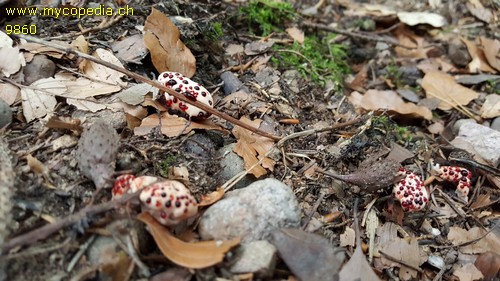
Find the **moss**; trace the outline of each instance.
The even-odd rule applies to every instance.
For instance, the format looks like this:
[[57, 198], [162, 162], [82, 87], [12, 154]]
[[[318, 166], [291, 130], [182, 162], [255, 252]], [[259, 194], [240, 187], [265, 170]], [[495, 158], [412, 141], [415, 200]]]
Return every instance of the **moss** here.
[[257, 34], [261, 34], [262, 36], [266, 36], [275, 31], [282, 31], [281, 26], [285, 21], [292, 21], [299, 17], [290, 3], [278, 1], [266, 0], [251, 0], [247, 6], [240, 9], [240, 16], [247, 19], [249, 30]]
[[344, 75], [350, 72], [350, 68], [346, 61], [347, 58], [345, 45], [335, 44], [329, 43], [335, 38], [335, 34], [329, 33], [322, 40], [315, 36], [307, 36], [302, 45], [296, 42], [292, 46], [291, 50], [280, 49], [279, 46], [275, 47], [276, 54], [273, 57], [272, 62], [278, 66], [287, 69], [297, 69], [301, 75], [320, 85], [324, 86], [329, 79], [334, 83], [335, 90], [339, 91], [343, 90], [343, 81]]

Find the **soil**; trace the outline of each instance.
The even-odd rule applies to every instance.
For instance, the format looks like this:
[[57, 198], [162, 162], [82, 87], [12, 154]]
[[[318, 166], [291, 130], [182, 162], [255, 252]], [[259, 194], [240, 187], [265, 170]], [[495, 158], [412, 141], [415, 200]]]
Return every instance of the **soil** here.
[[[377, 192], [370, 192], [326, 176], [306, 175], [304, 168], [314, 164], [323, 169], [345, 174], [354, 173], [363, 161], [376, 161], [384, 157], [396, 143], [415, 154], [402, 165], [426, 167], [430, 158], [440, 158], [439, 149], [444, 139], [434, 137], [426, 131], [427, 122], [418, 119], [402, 118], [386, 113], [381, 114], [390, 117], [382, 121], [364, 120], [358, 124], [334, 131], [322, 132], [295, 139], [285, 144], [284, 151], [296, 155], [286, 157], [285, 164], [280, 156], [273, 171], [267, 175], [281, 180], [293, 188], [304, 214], [304, 224], [312, 211], [314, 220], [322, 216], [340, 211], [340, 217], [315, 231], [337, 244], [346, 226], [351, 224], [354, 198], [361, 198], [360, 206], [365, 206], [375, 198], [382, 197], [375, 206], [385, 221], [399, 221], [388, 209], [387, 205], [399, 207], [390, 198], [391, 188]], [[46, 129], [40, 121], [26, 123], [22, 115], [22, 107], [20, 102], [13, 106], [14, 120], [2, 136], [7, 140], [13, 154], [16, 174], [12, 229], [11, 238], [74, 213], [88, 205], [94, 196], [96, 204], [108, 201], [111, 197], [107, 190], [96, 193], [93, 183], [81, 174], [75, 159], [76, 146], [53, 151], [52, 140], [71, 132], [66, 130]], [[242, 44], [259, 39], [235, 16], [238, 8], [237, 1], [145, 1], [138, 3], [133, 0], [130, 4], [134, 9], [134, 16], [125, 17], [119, 22], [99, 31], [88, 33], [86, 39], [95, 47], [110, 49], [110, 44], [121, 37], [142, 33], [135, 27], [143, 25], [153, 6], [167, 15], [175, 15], [193, 19], [193, 25], [181, 25], [181, 37], [196, 57], [197, 71], [193, 79], [212, 89], [221, 82], [219, 75], [228, 66], [224, 48], [230, 44]], [[166, 167], [187, 167], [189, 174], [188, 187], [197, 198], [216, 190], [223, 182], [218, 175], [221, 168], [215, 155], [216, 150], [227, 144], [236, 142], [234, 136], [218, 132], [198, 130], [194, 133], [174, 138], [168, 138], [156, 132], [146, 136], [135, 136], [130, 128], [122, 127], [117, 129], [122, 141], [117, 158], [117, 171], [143, 175], [169, 176]], [[85, 218], [80, 222], [28, 247], [13, 249], [7, 257], [7, 280], [97, 280], [83, 275], [82, 270], [87, 268], [85, 258], [79, 261], [71, 272], [67, 272], [68, 264], [94, 231], [117, 215], [112, 212]], [[281, 96], [295, 112], [300, 123], [296, 125], [277, 123], [279, 119], [290, 118], [275, 110], [268, 111], [265, 119], [273, 124], [276, 135], [285, 136], [308, 129], [337, 124], [361, 115], [343, 96], [351, 91], [345, 87], [343, 92], [325, 93], [325, 88], [297, 75], [299, 93], [290, 90], [288, 84], [280, 80]], [[38, 37], [48, 40], [56, 38], [63, 41], [73, 40], [69, 33], [78, 31], [80, 26], [91, 27], [99, 24], [95, 18], [89, 17], [78, 20], [74, 18], [28, 17], [10, 19], [10, 22], [33, 23], [38, 27]], [[354, 73], [375, 57], [372, 50], [377, 42], [342, 36], [339, 42], [348, 46], [350, 63]], [[334, 18], [338, 27], [349, 28], [356, 22], [367, 19], [354, 16], [342, 16], [343, 7], [327, 4], [331, 11], [322, 11], [313, 17], [314, 22], [328, 24]], [[375, 89], [390, 88], [380, 79], [395, 60], [386, 59], [371, 64]], [[153, 78], [152, 73], [157, 73], [147, 55], [141, 65], [126, 65], [134, 72]], [[32, 172], [26, 160], [27, 154], [36, 157], [49, 171], [47, 176]], [[405, 217], [403, 224], [410, 233], [417, 233], [420, 219], [425, 213]], [[215, 41], [206, 35], [214, 22], [223, 22], [225, 34]], [[59, 98], [56, 116], [72, 116], [76, 109]], [[241, 81], [253, 91], [251, 82], [256, 75], [251, 69], [238, 74]], [[439, 112], [441, 118], [447, 125], [460, 117], [456, 111]], [[233, 113], [234, 117], [247, 116], [260, 119], [263, 114], [243, 109]], [[169, 268], [167, 264], [150, 260], [147, 263], [155, 273]], [[76, 60], [56, 60], [59, 67], [75, 68]], [[295, 1], [294, 8], [301, 9], [314, 5], [313, 1]], [[455, 227], [470, 223], [465, 217], [450, 221]], [[411, 138], [405, 138], [396, 130], [396, 126], [405, 126]], [[454, 17], [465, 11], [463, 0], [458, 2]], [[320, 32], [312, 27], [301, 26], [306, 34]], [[403, 83], [413, 84], [424, 75], [417, 70], [417, 77]], [[342, 148], [335, 145], [340, 140], [351, 138]], [[214, 94], [217, 101], [223, 98], [224, 94], [220, 91]], [[285, 265], [281, 264], [279, 276], [288, 271]], [[234, 125], [221, 122], [229, 131]], [[199, 271], [197, 280], [203, 280], [203, 271]], [[386, 272], [379, 272], [386, 280], [390, 279]], [[400, 3], [407, 11], [411, 4]], [[241, 65], [252, 58], [242, 57]], [[135, 272], [130, 280], [140, 280]], [[439, 46], [439, 51], [446, 52], [446, 46]], [[262, 96], [261, 101], [274, 103]], [[445, 189], [450, 195], [453, 189]], [[77, 279], [69, 278], [81, 274]], [[281, 280], [277, 277], [269, 280]]]

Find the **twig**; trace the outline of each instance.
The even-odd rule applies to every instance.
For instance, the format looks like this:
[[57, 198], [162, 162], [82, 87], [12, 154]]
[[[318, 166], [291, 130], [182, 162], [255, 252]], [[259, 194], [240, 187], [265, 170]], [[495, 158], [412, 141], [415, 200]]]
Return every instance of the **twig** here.
[[364, 120], [367, 118], [363, 116], [354, 119], [343, 123], [339, 123], [335, 125], [328, 127], [308, 130], [291, 134], [286, 136], [282, 138], [270, 148], [264, 156], [257, 162], [246, 170], [239, 173], [222, 185], [221, 188], [223, 188], [225, 192], [229, 191], [232, 187], [244, 177], [253, 169], [257, 166], [261, 164], [270, 154], [275, 152], [277, 148], [283, 146], [286, 141], [296, 138], [310, 135], [315, 133], [334, 130], [342, 128], [353, 125]]
[[379, 251], [380, 255], [381, 254], [387, 259], [391, 261], [396, 262], [404, 266], [416, 271], [420, 273], [422, 273], [422, 270], [419, 268], [413, 266], [400, 259], [398, 259], [380, 250]]
[[88, 217], [108, 211], [121, 205], [138, 196], [140, 192], [139, 190], [138, 192], [124, 196], [116, 200], [110, 201], [97, 205], [89, 205], [76, 213], [60, 219], [50, 224], [48, 224], [24, 234], [18, 236], [11, 239], [4, 244], [2, 251], [2, 255], [4, 255], [10, 250], [18, 246], [28, 245], [47, 238], [47, 237], [63, 228], [74, 224]]
[[304, 22], [303, 25], [328, 31], [333, 32], [344, 35], [349, 37], [358, 38], [371, 41], [381, 42], [400, 47], [407, 49], [417, 49], [415, 48], [406, 46], [392, 40], [387, 39], [379, 36], [371, 36], [340, 29], [332, 27], [326, 25], [309, 22]]
[[302, 227], [303, 230], [306, 230], [307, 227], [314, 214], [323, 200], [325, 196], [325, 194], [324, 192], [320, 192], [320, 194], [315, 204], [308, 215], [303, 226]]
[[136, 80], [147, 84], [157, 88], [177, 98], [182, 101], [212, 114], [250, 131], [273, 140], [278, 141], [282, 139], [282, 137], [276, 136], [263, 131], [234, 118], [198, 101], [190, 100], [182, 94], [177, 92], [172, 89], [166, 87], [158, 82], [151, 80], [148, 78], [111, 63], [99, 59], [87, 54], [50, 42], [26, 35], [15, 35], [18, 37], [26, 40], [30, 42], [34, 42], [40, 44], [56, 49], [60, 51], [80, 57], [122, 73]]

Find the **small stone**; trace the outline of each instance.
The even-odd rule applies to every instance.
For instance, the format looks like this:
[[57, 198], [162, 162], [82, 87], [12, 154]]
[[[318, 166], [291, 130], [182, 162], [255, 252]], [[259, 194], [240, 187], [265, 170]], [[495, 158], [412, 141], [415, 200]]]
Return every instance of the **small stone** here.
[[431, 265], [440, 270], [445, 267], [445, 263], [443, 259], [443, 258], [434, 255], [430, 255], [428, 258], [427, 262]]
[[[245, 164], [242, 158], [233, 151], [234, 143], [225, 146], [218, 150], [218, 154], [217, 157], [220, 158], [220, 165], [222, 169], [218, 175], [218, 180], [221, 182], [225, 182], [233, 177], [239, 173], [245, 170]], [[249, 185], [257, 179], [251, 174], [247, 174], [244, 178], [239, 181], [234, 187], [234, 189], [238, 189]]]
[[499, 132], [488, 127], [473, 123], [468, 123], [463, 124], [459, 129], [459, 132], [457, 137], [452, 141], [452, 144], [458, 141], [462, 140], [467, 142], [471, 144], [474, 149], [479, 153], [482, 158], [495, 166], [499, 165], [500, 159], [500, 150], [498, 149], [500, 146], [500, 132]]
[[273, 231], [282, 228], [294, 228], [299, 226], [301, 213], [297, 200], [291, 188], [276, 179], [268, 178], [269, 179], [259, 180], [244, 188], [228, 192], [224, 198], [207, 209], [201, 218], [199, 226], [200, 237], [204, 240], [228, 240], [237, 237], [241, 237], [243, 243], [259, 240], [268, 239]]
[[0, 129], [6, 126], [12, 122], [12, 111], [10, 107], [4, 100], [0, 98]]
[[250, 273], [254, 273], [257, 278], [263, 278], [271, 276], [274, 270], [276, 264], [277, 256], [277, 249], [273, 245], [268, 242], [264, 240], [254, 241], [247, 244], [242, 245], [237, 251], [241, 251], [241, 255], [237, 262], [232, 265], [229, 271], [234, 274]]
[[53, 77], [56, 71], [56, 67], [55, 63], [44, 55], [35, 55], [31, 61], [23, 68], [23, 72], [25, 79], [25, 84], [29, 85], [38, 80], [45, 78]]

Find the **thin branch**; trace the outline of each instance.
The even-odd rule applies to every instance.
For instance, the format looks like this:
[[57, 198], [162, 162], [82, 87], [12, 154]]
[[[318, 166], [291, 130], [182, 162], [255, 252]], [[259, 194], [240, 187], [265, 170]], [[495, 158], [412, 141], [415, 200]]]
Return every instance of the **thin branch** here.
[[344, 35], [350, 37], [354, 38], [358, 38], [366, 40], [371, 41], [381, 42], [400, 47], [407, 49], [416, 49], [416, 48], [403, 45], [399, 43], [389, 39], [379, 36], [372, 36], [364, 34], [349, 31], [336, 28], [321, 24], [314, 23], [310, 22], [304, 22], [303, 24], [304, 26], [316, 28], [336, 33]]
[[276, 136], [256, 128], [215, 109], [198, 101], [190, 100], [182, 94], [177, 92], [172, 89], [166, 87], [158, 82], [151, 80], [148, 78], [111, 63], [101, 60], [92, 56], [57, 44], [26, 35], [15, 35], [18, 37], [25, 40], [47, 46], [56, 49], [65, 53], [74, 55], [104, 66], [124, 74], [136, 80], [147, 84], [157, 88], [177, 98], [182, 101], [212, 114], [248, 130], [252, 132], [279, 142], [282, 137]]
[[89, 205], [78, 212], [51, 223], [38, 228], [26, 233], [13, 238], [5, 243], [2, 250], [2, 255], [5, 255], [10, 250], [16, 247], [32, 244], [40, 240], [46, 239], [47, 237], [63, 228], [70, 226], [82, 220], [97, 214], [105, 212], [120, 206], [132, 199], [139, 196], [140, 190], [138, 192], [124, 196], [116, 200], [109, 201], [98, 205]]

